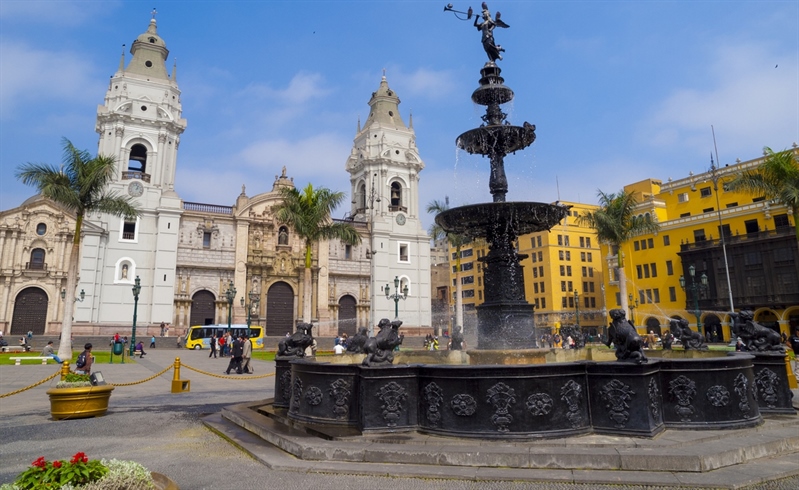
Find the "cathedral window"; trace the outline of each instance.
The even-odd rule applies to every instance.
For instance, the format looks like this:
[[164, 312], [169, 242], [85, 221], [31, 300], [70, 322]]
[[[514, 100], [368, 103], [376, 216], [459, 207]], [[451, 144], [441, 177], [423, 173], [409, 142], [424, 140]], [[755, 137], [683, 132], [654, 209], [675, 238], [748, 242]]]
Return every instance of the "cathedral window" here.
[[31, 270], [46, 270], [45, 259], [46, 254], [44, 250], [40, 248], [36, 248], [31, 251], [30, 257], [30, 261], [27, 268]]
[[210, 248], [211, 246], [211, 233], [209, 232], [204, 232], [203, 235], [203, 248]]
[[361, 210], [365, 210], [366, 208], [366, 188], [365, 183], [361, 183], [358, 190], [358, 209]]
[[130, 219], [122, 218], [120, 238], [120, 241], [125, 241], [136, 242], [138, 238], [138, 218]]
[[36, 231], [37, 235], [42, 236], [46, 234], [47, 227], [45, 223], [39, 223], [36, 228]]
[[410, 263], [409, 254], [409, 244], [401, 241], [398, 245], [398, 262]]
[[403, 200], [402, 197], [402, 188], [400, 182], [394, 182], [391, 184], [390, 197], [390, 205], [389, 212], [398, 211], [407, 211], [407, 208], [402, 205]]

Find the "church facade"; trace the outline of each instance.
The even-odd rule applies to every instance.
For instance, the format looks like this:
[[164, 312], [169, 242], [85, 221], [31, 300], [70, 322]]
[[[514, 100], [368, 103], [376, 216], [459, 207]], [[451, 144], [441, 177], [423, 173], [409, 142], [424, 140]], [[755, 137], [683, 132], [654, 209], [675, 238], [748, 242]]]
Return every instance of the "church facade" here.
[[[280, 188], [295, 186], [285, 167], [275, 177], [272, 189], [248, 197], [245, 187], [232, 205], [184, 202], [174, 189], [180, 136], [187, 127], [182, 111], [176, 67], [168, 74], [166, 63], [169, 53], [153, 19], [131, 47], [131, 58], [126, 67], [124, 53], [97, 113], [98, 153], [116, 157], [119, 166], [110, 190], [133, 197], [142, 212], [136, 220], [99, 215], [89, 216], [83, 224], [81, 262], [73, 329], [77, 335], [123, 332], [130, 328], [134, 310], [132, 287], [137, 276], [142, 287], [136, 307], [139, 328], [169, 323], [181, 333], [190, 325], [227, 323], [229, 310], [233, 322], [265, 325], [267, 336], [282, 336], [293, 330], [302, 314], [304, 242], [274, 217], [273, 208], [280, 200]], [[312, 272], [312, 314], [316, 335], [354, 334], [358, 327], [369, 327], [382, 317], [394, 318], [395, 306], [407, 334], [430, 332], [429, 240], [419, 221], [418, 183], [423, 164], [416, 147], [412, 123], [406, 126], [399, 114], [399, 101], [384, 77], [369, 103], [371, 110], [366, 125], [359, 127], [345, 168], [351, 178], [353, 206], [345, 218], [362, 234], [362, 244], [351, 246], [334, 240], [314, 245]], [[60, 295], [66, 283], [66, 270], [75, 221], [74, 214], [36, 195], [17, 208], [0, 212], [0, 330], [11, 333], [58, 334], [64, 310]], [[395, 301], [387, 297], [386, 285], [395, 294], [394, 279], [408, 295]], [[234, 287], [238, 293], [231, 305], [225, 293]]]

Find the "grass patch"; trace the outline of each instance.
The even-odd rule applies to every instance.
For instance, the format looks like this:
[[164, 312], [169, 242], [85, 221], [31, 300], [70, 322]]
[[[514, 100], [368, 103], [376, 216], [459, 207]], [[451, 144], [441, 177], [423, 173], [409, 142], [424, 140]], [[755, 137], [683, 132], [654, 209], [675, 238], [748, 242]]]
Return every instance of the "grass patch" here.
[[[26, 353], [0, 353], [0, 365], [14, 365], [16, 361], [12, 360], [11, 357], [41, 357], [39, 352], [35, 352], [31, 351]], [[92, 353], [95, 359], [95, 364], [105, 364], [110, 363], [111, 351], [98, 351], [93, 349]], [[77, 358], [82, 351], [75, 350], [70, 361], [70, 365], [71, 369], [74, 369]], [[121, 363], [121, 356], [114, 356], [114, 363]], [[125, 363], [132, 362], [126, 355]], [[55, 361], [51, 362], [48, 361], [48, 365], [56, 365]]]

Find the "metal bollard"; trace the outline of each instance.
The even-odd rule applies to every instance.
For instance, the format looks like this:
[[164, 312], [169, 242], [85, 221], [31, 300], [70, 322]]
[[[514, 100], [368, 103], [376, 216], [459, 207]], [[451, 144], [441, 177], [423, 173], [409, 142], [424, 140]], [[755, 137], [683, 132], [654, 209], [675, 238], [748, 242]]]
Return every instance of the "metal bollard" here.
[[66, 377], [70, 372], [69, 367], [69, 361], [64, 360], [61, 366], [61, 371], [60, 378], [61, 376], [61, 381], [65, 381]]
[[171, 391], [173, 393], [190, 392], [190, 380], [184, 380], [180, 379], [180, 366], [181, 368], [180, 358], [176, 356], [173, 369], [174, 370]]

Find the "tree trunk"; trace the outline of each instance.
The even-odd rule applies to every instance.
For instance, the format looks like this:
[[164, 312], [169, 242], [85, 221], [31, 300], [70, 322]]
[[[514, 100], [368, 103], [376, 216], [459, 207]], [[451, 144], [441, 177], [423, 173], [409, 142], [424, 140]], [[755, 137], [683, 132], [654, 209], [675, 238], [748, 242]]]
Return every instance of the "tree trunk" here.
[[311, 300], [312, 302], [312, 272], [311, 268], [304, 268], [304, 279], [303, 302], [303, 323], [311, 323], [312, 307]]
[[632, 318], [629, 318], [628, 297], [625, 271], [624, 267], [618, 267], [620, 299], [621, 309], [628, 315], [628, 319], [632, 322]]
[[794, 207], [792, 210], [795, 232], [797, 240], [798, 245], [799, 243], [799, 207]]
[[61, 332], [61, 338], [58, 350], [58, 357], [64, 360], [71, 360], [72, 356], [72, 327], [75, 304], [76, 290], [78, 278], [80, 258], [80, 245], [83, 216], [79, 214], [76, 221], [76, 228], [71, 249], [67, 274], [67, 279], [65, 291], [63, 318]]

